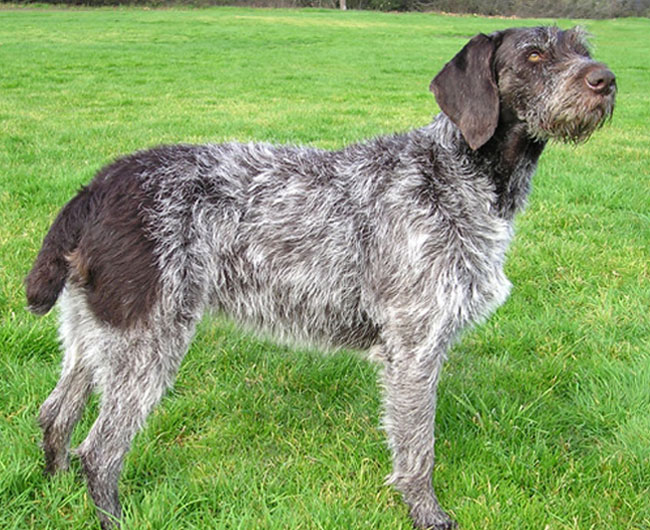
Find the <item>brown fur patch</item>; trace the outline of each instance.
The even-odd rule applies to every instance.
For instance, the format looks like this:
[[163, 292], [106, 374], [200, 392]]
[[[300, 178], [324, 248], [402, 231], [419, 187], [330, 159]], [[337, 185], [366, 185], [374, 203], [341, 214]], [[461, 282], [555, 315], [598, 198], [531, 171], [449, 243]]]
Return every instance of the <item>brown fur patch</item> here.
[[66, 261], [68, 262], [70, 279], [77, 283], [84, 284], [88, 284], [89, 272], [88, 266], [87, 264], [81, 255], [78, 248], [65, 256]]
[[152, 207], [153, 198], [140, 187], [139, 177], [154, 160], [147, 160], [141, 152], [119, 160], [102, 170], [89, 185], [89, 190], [98, 197], [99, 203], [93, 219], [84, 227], [77, 248], [67, 256], [74, 275], [69, 278], [85, 287], [89, 306], [98, 318], [118, 328], [127, 328], [148, 316], [159, 294], [160, 271], [157, 266], [154, 250], [155, 244], [147, 233], [146, 209]]

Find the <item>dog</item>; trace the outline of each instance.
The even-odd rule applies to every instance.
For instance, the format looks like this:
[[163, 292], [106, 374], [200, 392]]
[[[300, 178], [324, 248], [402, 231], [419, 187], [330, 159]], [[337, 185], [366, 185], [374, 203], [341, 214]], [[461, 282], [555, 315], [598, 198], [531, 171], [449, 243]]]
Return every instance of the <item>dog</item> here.
[[448, 349], [464, 328], [484, 319], [506, 300], [511, 286], [502, 271], [516, 213], [523, 209], [538, 160], [549, 139], [581, 143], [612, 116], [617, 88], [614, 73], [591, 58], [584, 30], [541, 27], [509, 29], [472, 38], [437, 74], [430, 86], [442, 111], [425, 127], [332, 151], [265, 144], [174, 145], [138, 152], [109, 164], [61, 210], [47, 234], [25, 285], [30, 311], [44, 315], [59, 301], [61, 338], [64, 354], [60, 380], [39, 411], [47, 473], [68, 468], [70, 434], [93, 390], [101, 392], [99, 416], [77, 451], [103, 529], [120, 524], [118, 478], [131, 441], [173, 381], [199, 320], [207, 309], [225, 314], [243, 326], [278, 338], [330, 349], [368, 350], [381, 363], [384, 394], [384, 423], [394, 465], [389, 480], [402, 494], [416, 528], [450, 529], [456, 524], [439, 505], [432, 485], [436, 388]]

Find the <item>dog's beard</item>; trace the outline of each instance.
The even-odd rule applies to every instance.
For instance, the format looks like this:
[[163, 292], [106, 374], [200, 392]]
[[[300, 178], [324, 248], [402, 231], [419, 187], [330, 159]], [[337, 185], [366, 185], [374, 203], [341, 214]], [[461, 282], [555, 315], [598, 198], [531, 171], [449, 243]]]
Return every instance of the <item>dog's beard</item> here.
[[551, 99], [544, 108], [544, 112], [540, 115], [528, 118], [529, 130], [532, 136], [540, 140], [556, 140], [567, 143], [579, 144], [588, 140], [592, 134], [610, 120], [614, 111], [615, 91], [608, 95], [601, 95], [593, 94], [585, 95], [584, 91], [564, 91], [564, 96]]
[[562, 141], [566, 143], [573, 143], [578, 144], [587, 141], [594, 132], [605, 124], [611, 118], [613, 111], [613, 97], [609, 103], [603, 98], [602, 104], [598, 105], [586, 112], [578, 112], [567, 115], [563, 114], [554, 117], [546, 128], [550, 138]]

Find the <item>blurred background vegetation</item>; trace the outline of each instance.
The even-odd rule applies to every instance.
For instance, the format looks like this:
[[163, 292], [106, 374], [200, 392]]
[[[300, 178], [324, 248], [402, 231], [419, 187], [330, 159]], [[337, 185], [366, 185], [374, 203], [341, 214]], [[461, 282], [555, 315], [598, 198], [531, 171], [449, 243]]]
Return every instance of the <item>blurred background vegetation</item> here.
[[202, 7], [214, 5], [224, 5], [258, 7], [293, 7], [338, 8], [344, 4], [348, 9], [394, 11], [435, 11], [447, 13], [473, 13], [487, 16], [524, 17], [595, 18], [610, 18], [636, 16], [645, 17], [650, 16], [650, 0], [10, 0], [15, 4], [60, 4], [86, 6], [136, 5], [157, 7], [170, 6], [191, 6]]

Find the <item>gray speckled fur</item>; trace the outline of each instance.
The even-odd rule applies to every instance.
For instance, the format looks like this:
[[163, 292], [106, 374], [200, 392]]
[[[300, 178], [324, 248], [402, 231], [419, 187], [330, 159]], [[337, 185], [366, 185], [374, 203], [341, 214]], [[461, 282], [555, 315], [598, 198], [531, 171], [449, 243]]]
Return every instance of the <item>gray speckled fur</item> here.
[[[347, 348], [366, 350], [381, 363], [385, 400], [384, 425], [394, 460], [389, 481], [403, 493], [416, 527], [451, 528], [454, 524], [438, 504], [432, 485], [436, 388], [447, 350], [465, 327], [486, 317], [505, 301], [511, 286], [502, 271], [516, 212], [523, 208], [537, 160], [549, 138], [583, 140], [612, 113], [615, 89], [614, 81], [601, 93], [586, 87], [584, 77], [605, 68], [590, 59], [579, 32], [562, 32], [555, 28], [535, 28], [475, 37], [431, 84], [444, 111], [430, 125], [404, 134], [380, 138], [333, 152], [308, 148], [234, 143], [215, 145], [163, 147], [133, 154], [106, 168], [54, 224], [28, 281], [28, 297], [35, 311], [45, 312], [60, 293], [45, 265], [57, 259], [60, 286], [61, 334], [65, 354], [60, 382], [40, 410], [48, 472], [67, 467], [69, 435], [94, 387], [102, 391], [100, 415], [78, 451], [103, 527], [119, 523], [118, 477], [132, 439], [172, 382], [198, 322], [206, 310], [222, 312], [248, 328], [287, 341], [310, 344], [326, 349]], [[445, 83], [456, 83], [459, 93], [492, 71], [497, 109], [488, 109], [494, 118], [461, 115], [474, 103], [469, 95], [458, 103]], [[533, 49], [546, 54], [545, 64], [532, 64], [527, 55]], [[126, 238], [133, 277], [119, 256]], [[109, 281], [112, 261], [120, 264], [120, 278]], [[62, 220], [77, 215], [81, 220], [63, 227]], [[482, 114], [487, 104], [481, 102], [475, 113]]]

